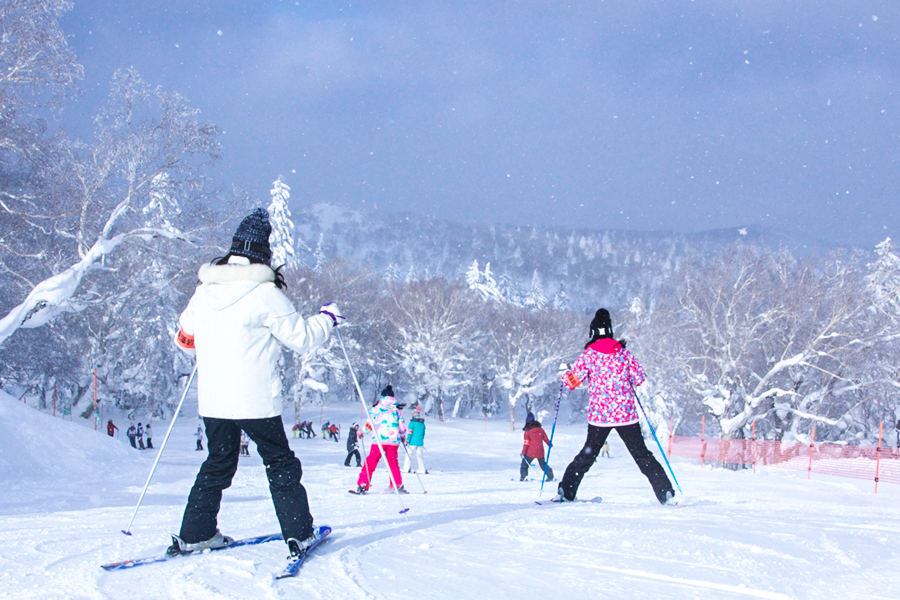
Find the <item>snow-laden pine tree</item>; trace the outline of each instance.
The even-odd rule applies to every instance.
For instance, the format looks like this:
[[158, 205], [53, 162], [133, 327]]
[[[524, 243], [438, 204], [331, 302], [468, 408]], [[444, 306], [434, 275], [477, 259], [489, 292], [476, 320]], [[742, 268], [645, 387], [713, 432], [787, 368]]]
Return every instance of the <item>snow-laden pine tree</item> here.
[[478, 293], [483, 299], [487, 300], [502, 301], [500, 291], [490, 272], [490, 263], [486, 263], [484, 273], [479, 270], [477, 258], [466, 272], [466, 282], [469, 288]]
[[570, 302], [568, 294], [565, 288], [564, 284], [560, 283], [557, 291], [552, 302], [552, 307], [555, 309], [563, 309], [568, 310], [570, 307]]
[[467, 270], [465, 276], [465, 281], [469, 288], [475, 290], [481, 283], [481, 271], [480, 271], [477, 258], [475, 259], [472, 264]]
[[529, 290], [524, 299], [524, 306], [531, 309], [540, 310], [546, 307], [547, 303], [547, 299], [544, 293], [537, 270], [534, 270], [532, 280]]
[[288, 205], [290, 197], [290, 187], [282, 181], [283, 177], [279, 176], [270, 192], [272, 199], [268, 209], [272, 231], [270, 238], [270, 244], [272, 252], [271, 262], [273, 267], [284, 265], [286, 269], [295, 269], [301, 265], [295, 253], [293, 233], [294, 225]]
[[327, 260], [323, 249], [324, 239], [324, 233], [320, 233], [316, 248], [313, 255], [315, 260], [315, 263], [313, 267], [313, 271], [320, 274], [323, 272], [326, 261]]
[[500, 277], [499, 283], [497, 286], [501, 297], [505, 302], [517, 307], [524, 307], [524, 302], [523, 293], [513, 278], [507, 273], [503, 273]]
[[388, 265], [383, 275], [383, 280], [390, 283], [395, 283], [401, 281], [401, 276], [399, 268], [395, 263], [391, 262]]

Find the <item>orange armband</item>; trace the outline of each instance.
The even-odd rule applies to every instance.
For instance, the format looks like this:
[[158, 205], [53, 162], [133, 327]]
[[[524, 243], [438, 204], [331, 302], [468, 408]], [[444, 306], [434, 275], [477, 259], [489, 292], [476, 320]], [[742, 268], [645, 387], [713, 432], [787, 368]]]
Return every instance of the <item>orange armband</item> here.
[[179, 329], [179, 331], [176, 337], [176, 342], [182, 349], [187, 350], [195, 350], [194, 337], [195, 336], [186, 334], [183, 329]]
[[582, 381], [576, 377], [574, 373], [570, 371], [565, 375], [564, 382], [567, 387], [571, 390], [577, 389], [581, 385]]

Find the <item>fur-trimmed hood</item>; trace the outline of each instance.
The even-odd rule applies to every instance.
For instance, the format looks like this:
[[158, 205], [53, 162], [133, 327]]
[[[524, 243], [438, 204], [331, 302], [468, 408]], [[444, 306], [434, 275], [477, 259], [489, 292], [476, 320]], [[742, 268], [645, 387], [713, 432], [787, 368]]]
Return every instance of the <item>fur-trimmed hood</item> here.
[[251, 264], [246, 258], [233, 256], [229, 259], [229, 263], [224, 265], [205, 264], [200, 267], [198, 275], [203, 293], [203, 299], [212, 311], [221, 311], [231, 306], [260, 285], [275, 282], [275, 273], [269, 266], [261, 264]]

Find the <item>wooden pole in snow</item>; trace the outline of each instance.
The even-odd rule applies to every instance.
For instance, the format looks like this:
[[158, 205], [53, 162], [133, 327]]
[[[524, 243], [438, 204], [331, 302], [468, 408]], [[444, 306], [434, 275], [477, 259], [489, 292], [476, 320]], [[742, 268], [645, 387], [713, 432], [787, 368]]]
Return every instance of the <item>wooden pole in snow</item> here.
[[883, 421], [881, 421], [879, 427], [879, 441], [878, 446], [876, 452], [876, 463], [875, 486], [875, 493], [877, 493], [879, 479], [880, 467], [880, 460], [882, 445]]
[[812, 461], [814, 446], [815, 431], [815, 427], [813, 427], [811, 433], [811, 438], [809, 448], [810, 448], [809, 453], [808, 479], [811, 479], [811, 473]]

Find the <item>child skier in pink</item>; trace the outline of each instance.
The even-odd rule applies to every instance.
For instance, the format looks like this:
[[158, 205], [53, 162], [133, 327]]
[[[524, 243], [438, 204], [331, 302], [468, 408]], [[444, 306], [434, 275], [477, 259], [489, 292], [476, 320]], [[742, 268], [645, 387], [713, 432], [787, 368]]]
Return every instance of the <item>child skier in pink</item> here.
[[625, 348], [625, 344], [614, 339], [610, 314], [605, 308], [598, 309], [590, 325], [590, 337], [582, 354], [562, 377], [564, 384], [572, 391], [584, 382], [588, 383], [590, 399], [588, 414], [588, 434], [583, 448], [568, 466], [558, 488], [557, 502], [573, 501], [584, 474], [591, 468], [611, 432], [616, 430], [641, 471], [647, 478], [660, 504], [669, 504], [674, 496], [674, 491], [664, 470], [652, 453], [645, 445], [635, 403], [635, 388], [645, 382], [645, 373], [633, 355]]
[[372, 476], [381, 458], [383, 448], [386, 460], [392, 476], [392, 488], [395, 484], [399, 493], [408, 493], [404, 488], [398, 461], [398, 452], [399, 446], [405, 438], [407, 428], [404, 420], [399, 411], [396, 400], [393, 395], [392, 385], [388, 385], [382, 392], [380, 400], [370, 411], [368, 419], [365, 426], [358, 435], [361, 439], [366, 431], [372, 431], [372, 423], [374, 423], [375, 430], [369, 453], [360, 473], [358, 480], [357, 494], [364, 494], [368, 492]]

